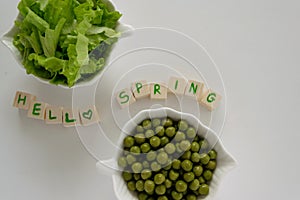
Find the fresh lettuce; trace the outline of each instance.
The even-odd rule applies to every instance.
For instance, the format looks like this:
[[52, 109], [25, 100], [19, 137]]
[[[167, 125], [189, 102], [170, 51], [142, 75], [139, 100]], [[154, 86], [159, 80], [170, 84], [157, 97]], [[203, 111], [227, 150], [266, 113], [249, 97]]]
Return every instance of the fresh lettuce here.
[[50, 83], [57, 84], [62, 84], [71, 87], [79, 81], [89, 77], [101, 70], [105, 63], [105, 58], [112, 44], [116, 42], [120, 35], [115, 29], [119, 20], [122, 15], [117, 11], [111, 10], [107, 4], [102, 0], [21, 0], [18, 7], [22, 20], [15, 21], [15, 24], [18, 28], [18, 32], [15, 34], [13, 43], [20, 52], [23, 57], [23, 64], [28, 74], [32, 74], [44, 79], [48, 79]]

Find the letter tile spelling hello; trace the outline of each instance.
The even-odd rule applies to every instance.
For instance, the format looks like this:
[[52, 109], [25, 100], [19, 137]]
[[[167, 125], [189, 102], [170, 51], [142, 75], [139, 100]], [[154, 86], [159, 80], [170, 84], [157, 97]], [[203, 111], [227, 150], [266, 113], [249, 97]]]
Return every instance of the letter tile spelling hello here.
[[45, 123], [48, 124], [62, 124], [63, 120], [63, 108], [61, 107], [49, 105], [46, 108], [45, 119]]
[[31, 94], [20, 91], [17, 91], [15, 96], [13, 106], [20, 109], [24, 110], [28, 110], [30, 106], [31, 102], [35, 101], [36, 100], [36, 96], [32, 95]]
[[78, 109], [64, 108], [63, 109], [63, 125], [66, 127], [72, 127], [77, 125], [81, 125], [79, 114], [79, 113]]
[[99, 115], [95, 106], [90, 106], [84, 109], [80, 109], [79, 114], [80, 112], [80, 117], [82, 125], [84, 126], [88, 126], [99, 122], [100, 118], [99, 120]]

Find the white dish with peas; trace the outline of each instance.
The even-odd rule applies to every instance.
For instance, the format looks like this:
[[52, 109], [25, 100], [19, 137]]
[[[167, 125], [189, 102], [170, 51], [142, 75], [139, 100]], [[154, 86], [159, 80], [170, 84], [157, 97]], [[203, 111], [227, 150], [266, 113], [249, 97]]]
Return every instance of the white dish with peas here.
[[115, 193], [118, 199], [122, 200], [143, 199], [185, 199], [189, 200], [198, 199], [211, 199], [216, 193], [222, 177], [236, 165], [236, 161], [225, 148], [216, 133], [208, 127], [202, 124], [199, 119], [190, 114], [182, 113], [169, 108], [160, 108], [141, 111], [124, 126], [119, 141], [118, 153], [112, 160], [102, 161], [97, 164], [98, 168], [112, 174]]

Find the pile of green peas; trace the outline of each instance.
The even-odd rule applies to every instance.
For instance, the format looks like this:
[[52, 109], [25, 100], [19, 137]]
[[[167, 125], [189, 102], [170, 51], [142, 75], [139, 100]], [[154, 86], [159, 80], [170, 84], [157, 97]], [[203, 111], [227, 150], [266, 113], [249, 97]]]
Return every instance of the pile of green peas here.
[[175, 121], [170, 118], [164, 118], [162, 119], [157, 118], [153, 119], [146, 119], [139, 124], [133, 132], [133, 134], [126, 137], [123, 142], [123, 151], [118, 161], [118, 165], [122, 168], [122, 178], [126, 181], [129, 191], [137, 192], [138, 200], [166, 200], [171, 199], [178, 200], [182, 199], [187, 200], [195, 200], [199, 196], [204, 197], [209, 194], [209, 184], [213, 177], [213, 173], [217, 165], [217, 153], [214, 149], [210, 149], [207, 140], [198, 135], [194, 127], [191, 126], [184, 120]]

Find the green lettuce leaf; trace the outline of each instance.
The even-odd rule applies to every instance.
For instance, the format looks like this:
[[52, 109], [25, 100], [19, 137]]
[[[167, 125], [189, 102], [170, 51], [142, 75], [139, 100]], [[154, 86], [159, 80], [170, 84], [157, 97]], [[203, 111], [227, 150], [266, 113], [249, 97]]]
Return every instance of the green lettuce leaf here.
[[105, 64], [105, 61], [112, 45], [116, 42], [120, 35], [115, 29], [121, 16], [120, 12], [113, 10], [108, 3], [101, 0], [21, 0], [18, 5], [21, 19], [15, 21], [15, 25], [18, 29], [13, 38], [13, 43], [22, 55], [23, 63], [27, 73], [44, 79], [48, 79], [50, 83], [67, 85], [71, 87], [77, 82], [91, 76], [102, 69]]
[[40, 39], [44, 53], [46, 57], [51, 57], [55, 56], [55, 54], [61, 31], [66, 20], [65, 18], [61, 18], [56, 26], [54, 30], [50, 29], [47, 29], [45, 33], [45, 37], [43, 37], [40, 33]]

